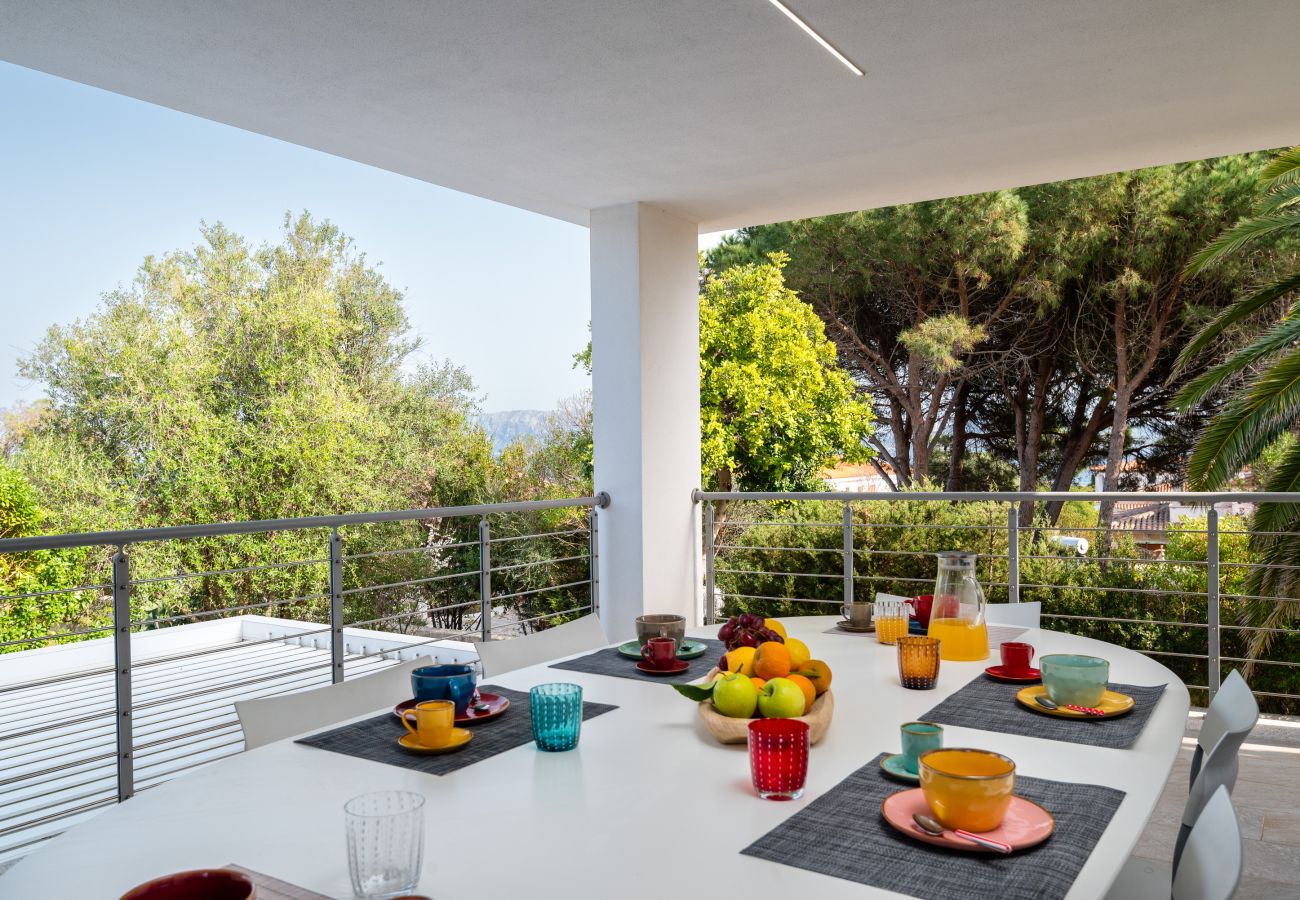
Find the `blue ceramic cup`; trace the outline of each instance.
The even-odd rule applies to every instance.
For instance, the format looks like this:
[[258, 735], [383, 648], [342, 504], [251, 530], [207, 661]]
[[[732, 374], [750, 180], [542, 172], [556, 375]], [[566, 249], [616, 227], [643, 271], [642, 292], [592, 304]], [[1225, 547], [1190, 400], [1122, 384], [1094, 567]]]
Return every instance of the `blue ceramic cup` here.
[[912, 774], [918, 774], [918, 760], [920, 755], [942, 747], [943, 737], [943, 728], [938, 724], [920, 721], [904, 723], [901, 727], [902, 768]]
[[449, 700], [454, 703], [456, 716], [464, 715], [475, 692], [477, 677], [474, 668], [468, 665], [449, 664], [420, 667], [411, 672], [412, 691], [417, 702], [435, 700]]
[[1069, 654], [1051, 654], [1040, 658], [1039, 665], [1043, 683], [1050, 699], [1060, 705], [1073, 705], [1094, 707], [1100, 702], [1108, 684], [1109, 665], [1107, 660], [1092, 656]]

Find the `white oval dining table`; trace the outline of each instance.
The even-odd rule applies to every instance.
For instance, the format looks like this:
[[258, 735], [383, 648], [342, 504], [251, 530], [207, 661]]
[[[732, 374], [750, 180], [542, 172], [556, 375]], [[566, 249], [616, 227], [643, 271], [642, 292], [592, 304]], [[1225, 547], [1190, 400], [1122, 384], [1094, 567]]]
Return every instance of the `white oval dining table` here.
[[[663, 684], [535, 666], [486, 680], [520, 690], [551, 680], [581, 683], [586, 699], [615, 704], [620, 708], [584, 723], [579, 748], [567, 753], [541, 753], [530, 743], [444, 776], [435, 776], [283, 741], [213, 763], [117, 805], [46, 844], [0, 877], [0, 898], [116, 898], [134, 885], [169, 872], [234, 863], [338, 899], [352, 897], [345, 850], [343, 804], [358, 793], [387, 789], [415, 790], [427, 798], [426, 852], [420, 891], [439, 900], [506, 898], [553, 900], [594, 897], [832, 898], [895, 897], [896, 893], [741, 855], [739, 851], [883, 751], [898, 752], [898, 724], [915, 719], [993, 663], [943, 663], [936, 690], [905, 690], [898, 681], [895, 649], [866, 636], [826, 633], [836, 616], [784, 619], [791, 634], [832, 666], [836, 716], [826, 738], [812, 750], [805, 795], [794, 802], [763, 801], [753, 793], [745, 747], [716, 745], [699, 724], [693, 704]], [[1131, 852], [1162, 791], [1183, 737], [1189, 702], [1187, 689], [1169, 669], [1150, 658], [1113, 644], [1032, 628], [1022, 638], [1044, 652], [1080, 652], [1106, 657], [1116, 683], [1169, 685], [1132, 749], [1117, 750], [948, 726], [946, 744], [989, 748], [1012, 757], [1023, 775], [1117, 787], [1127, 794], [1067, 896], [1073, 900], [1102, 897]], [[711, 628], [693, 630], [693, 637], [715, 634]]]

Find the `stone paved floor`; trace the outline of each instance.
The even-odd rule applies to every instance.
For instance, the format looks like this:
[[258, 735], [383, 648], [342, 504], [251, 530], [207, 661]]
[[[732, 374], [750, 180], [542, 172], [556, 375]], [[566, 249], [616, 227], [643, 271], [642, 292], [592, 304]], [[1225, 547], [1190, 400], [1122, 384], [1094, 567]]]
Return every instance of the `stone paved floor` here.
[[[1236, 900], [1300, 900], [1300, 720], [1265, 719], [1259, 724], [1241, 753], [1239, 776], [1232, 798], [1241, 825], [1244, 848], [1244, 875]], [[1200, 714], [1192, 713], [1184, 746], [1147, 831], [1135, 850], [1137, 856], [1167, 862], [1172, 856], [1172, 850], [1187, 793], [1191, 758], [1200, 721]]]

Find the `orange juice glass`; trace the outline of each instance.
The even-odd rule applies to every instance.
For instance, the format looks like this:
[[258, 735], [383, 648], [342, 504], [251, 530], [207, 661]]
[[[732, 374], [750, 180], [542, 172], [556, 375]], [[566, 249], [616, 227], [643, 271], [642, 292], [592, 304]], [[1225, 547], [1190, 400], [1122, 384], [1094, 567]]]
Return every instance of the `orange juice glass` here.
[[907, 604], [897, 601], [878, 601], [875, 604], [874, 618], [878, 642], [885, 644], [894, 644], [898, 639], [908, 633], [909, 621]]

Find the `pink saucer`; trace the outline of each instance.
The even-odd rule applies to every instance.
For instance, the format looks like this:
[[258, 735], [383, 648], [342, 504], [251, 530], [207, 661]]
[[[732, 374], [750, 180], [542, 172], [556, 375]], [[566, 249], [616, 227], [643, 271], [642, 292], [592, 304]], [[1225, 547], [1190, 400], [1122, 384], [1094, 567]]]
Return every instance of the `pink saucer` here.
[[636, 668], [646, 674], [659, 676], [677, 674], [689, 668], [689, 662], [684, 660], [676, 660], [672, 666], [665, 668], [652, 667], [647, 661], [638, 662]]
[[1041, 680], [1041, 674], [1039, 669], [1031, 667], [1024, 670], [1010, 670], [1004, 666], [998, 665], [985, 668], [985, 674], [996, 680], [1011, 683], [1033, 683]]
[[[981, 853], [996, 852], [955, 836], [948, 830], [941, 836], [932, 835], [920, 829], [913, 820], [914, 813], [934, 817], [920, 787], [891, 794], [882, 802], [881, 814], [890, 825], [905, 835], [927, 843], [956, 850]], [[1023, 798], [1014, 796], [1002, 823], [998, 828], [980, 835], [1009, 845], [1013, 851], [1025, 849], [1036, 845], [1047, 839], [1054, 832], [1055, 820], [1045, 809]]]

